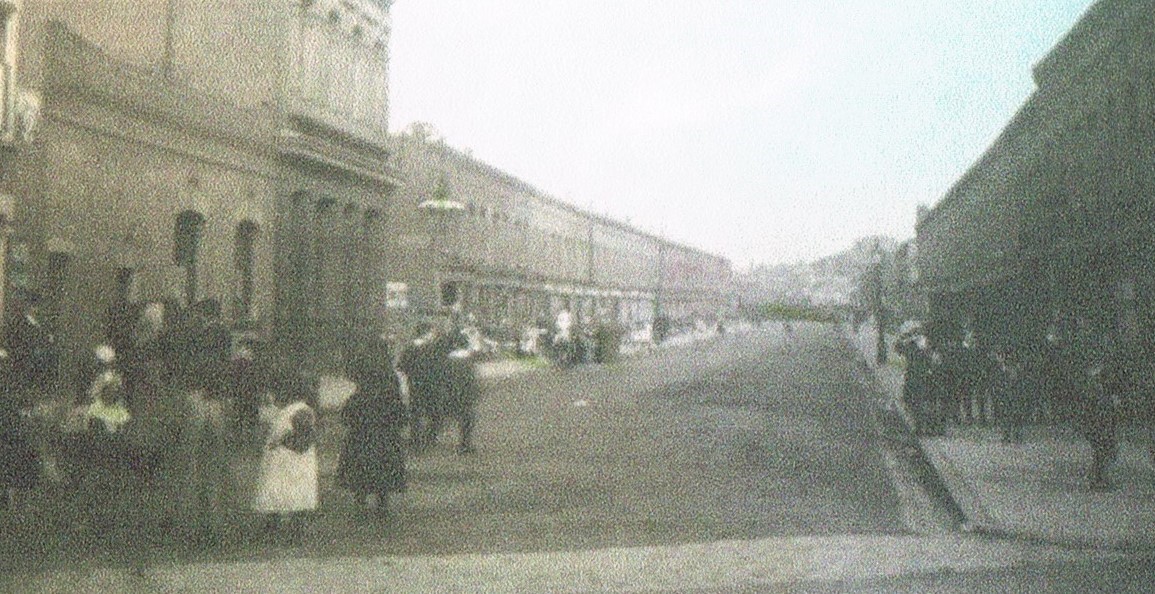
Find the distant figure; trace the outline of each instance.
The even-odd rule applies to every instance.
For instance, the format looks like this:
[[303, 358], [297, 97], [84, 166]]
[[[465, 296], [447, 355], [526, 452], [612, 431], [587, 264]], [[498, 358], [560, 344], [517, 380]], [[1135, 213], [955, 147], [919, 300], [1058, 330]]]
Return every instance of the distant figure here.
[[896, 346], [896, 351], [906, 359], [902, 397], [905, 405], [915, 419], [917, 433], [921, 435], [938, 435], [943, 432], [942, 419], [936, 403], [936, 397], [933, 380], [933, 358], [925, 337], [917, 336], [901, 341]]
[[578, 337], [575, 331], [575, 324], [571, 312], [567, 309], [562, 309], [555, 317], [551, 347], [556, 363], [563, 367], [569, 367], [577, 362], [577, 345]]
[[411, 438], [417, 450], [425, 449], [433, 445], [440, 427], [439, 407], [445, 387], [444, 354], [441, 350], [440, 333], [434, 325], [424, 322], [417, 327], [418, 335], [402, 352], [397, 368], [405, 375], [409, 386], [410, 406]]
[[177, 393], [175, 403], [180, 423], [172, 451], [168, 452], [169, 458], [169, 496], [174, 500], [177, 524], [173, 527], [182, 535], [199, 544], [205, 544], [215, 539], [222, 525], [225, 497], [231, 481], [225, 435], [225, 413], [221, 402], [212, 398], [208, 388], [210, 378], [205, 377], [196, 366], [178, 364], [170, 366], [169, 383]]
[[1089, 487], [1093, 491], [1105, 491], [1110, 489], [1109, 470], [1118, 455], [1117, 420], [1117, 408], [1116, 395], [1109, 392], [1103, 381], [1103, 365], [1095, 365], [1085, 371], [1084, 383], [1079, 391], [1078, 413], [1080, 418], [1080, 426], [1092, 449], [1092, 459], [1087, 478]]
[[473, 434], [476, 421], [476, 409], [480, 396], [480, 388], [472, 352], [467, 349], [457, 349], [447, 354], [447, 387], [444, 404], [442, 409], [446, 417], [453, 420], [457, 425], [459, 431], [458, 454], [464, 455], [474, 453]]

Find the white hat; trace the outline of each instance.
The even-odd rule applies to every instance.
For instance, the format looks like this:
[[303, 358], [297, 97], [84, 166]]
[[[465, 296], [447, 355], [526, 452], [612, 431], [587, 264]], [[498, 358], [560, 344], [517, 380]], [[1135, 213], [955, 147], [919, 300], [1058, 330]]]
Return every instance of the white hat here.
[[112, 363], [115, 359], [115, 350], [110, 345], [102, 344], [95, 347], [94, 350], [95, 355], [98, 361], [105, 364]]

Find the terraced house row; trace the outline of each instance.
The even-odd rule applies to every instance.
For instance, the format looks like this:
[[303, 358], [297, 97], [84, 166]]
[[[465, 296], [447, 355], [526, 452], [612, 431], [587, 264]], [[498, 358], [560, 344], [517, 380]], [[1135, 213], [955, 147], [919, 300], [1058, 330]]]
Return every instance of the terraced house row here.
[[0, 0], [3, 144], [0, 148], [0, 206], [3, 212], [4, 307], [32, 291], [44, 297], [52, 324], [76, 358], [105, 333], [111, 308], [123, 302], [220, 300], [231, 324], [290, 345], [339, 341], [352, 330], [402, 331], [417, 318], [457, 306], [490, 325], [512, 327], [548, 318], [565, 306], [590, 321], [614, 319], [631, 328], [644, 328], [659, 314], [678, 320], [710, 320], [729, 308], [730, 263], [718, 257], [574, 207], [416, 130], [390, 136], [388, 79], [390, 23], [388, 0], [244, 0], [208, 3], [191, 0], [116, 0], [94, 3], [49, 0]]
[[1073, 332], [1076, 325], [1097, 334], [1107, 333], [1125, 341], [1150, 340], [1155, 328], [1155, 140], [1155, 3], [1150, 0], [1099, 0], [1033, 69], [1035, 90], [987, 151], [919, 223], [917, 234], [920, 279], [929, 299], [931, 319], [959, 335], [970, 331], [989, 344], [1039, 344], [1048, 334]]

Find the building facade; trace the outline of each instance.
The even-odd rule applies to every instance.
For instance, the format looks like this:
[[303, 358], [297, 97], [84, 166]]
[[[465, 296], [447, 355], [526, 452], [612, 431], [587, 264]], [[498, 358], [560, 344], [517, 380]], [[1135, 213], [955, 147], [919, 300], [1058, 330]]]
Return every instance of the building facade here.
[[994, 342], [1037, 342], [1050, 333], [1066, 333], [1075, 325], [1103, 333], [1133, 337], [1150, 336], [1155, 329], [1155, 234], [1155, 116], [1155, 52], [1155, 4], [1149, 0], [1101, 0], [1090, 7], [1081, 19], [1034, 69], [1035, 90], [995, 142], [917, 226], [921, 282], [929, 297], [930, 316], [957, 333], [971, 331]]
[[369, 317], [366, 303], [378, 265], [365, 255], [382, 243], [384, 205], [398, 181], [387, 162], [389, 3], [380, 0], [195, 2], [188, 0], [128, 0], [86, 4], [53, 0], [3, 2], [4, 147], [0, 151], [0, 188], [11, 234], [5, 254], [5, 288], [10, 296], [37, 293], [47, 301], [51, 319], [75, 360], [106, 333], [110, 309], [118, 303], [156, 301], [184, 306], [206, 298], [218, 300], [232, 325], [291, 340]]
[[593, 324], [613, 321], [634, 332], [644, 333], [658, 314], [680, 321], [711, 320], [730, 313], [730, 263], [724, 259], [641, 231], [623, 223], [582, 210], [554, 198], [516, 178], [451, 147], [419, 127], [395, 138], [394, 159], [407, 182], [390, 205], [388, 218], [399, 230], [388, 250], [393, 256], [388, 269], [394, 272], [393, 288], [405, 291], [405, 299], [393, 299], [397, 316], [455, 306], [476, 316], [483, 325], [507, 329], [548, 322], [562, 309], [568, 309], [583, 323]]
[[[165, 301], [173, 310], [208, 298], [219, 301], [229, 324], [297, 348], [339, 356], [353, 334], [403, 329], [417, 317], [443, 312], [455, 303], [495, 327], [513, 328], [570, 307], [585, 319], [616, 319], [631, 328], [647, 326], [658, 312], [677, 317], [714, 317], [724, 305], [729, 262], [569, 206], [484, 163], [439, 144], [388, 132], [389, 0], [247, 0], [207, 3], [190, 0], [113, 0], [93, 4], [50, 0], [0, 0], [0, 92], [0, 259], [4, 281], [0, 304], [11, 313], [13, 299], [36, 293], [46, 299], [51, 323], [68, 347], [70, 369], [108, 332], [118, 306]], [[460, 203], [460, 213], [421, 207], [440, 201]]]

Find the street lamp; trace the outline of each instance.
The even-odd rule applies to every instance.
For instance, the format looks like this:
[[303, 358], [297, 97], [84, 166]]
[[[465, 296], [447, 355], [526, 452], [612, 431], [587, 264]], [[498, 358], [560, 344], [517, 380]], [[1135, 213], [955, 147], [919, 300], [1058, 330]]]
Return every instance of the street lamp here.
[[464, 204], [451, 198], [447, 178], [443, 175], [438, 179], [433, 198], [422, 202], [417, 206], [418, 210], [423, 213], [428, 222], [428, 236], [427, 253], [436, 251], [439, 262], [432, 263], [436, 268], [434, 272], [434, 282], [437, 295], [437, 305], [440, 306], [442, 302], [443, 278], [449, 267], [450, 255], [441, 238], [447, 234], [450, 221], [461, 215], [466, 209]]

